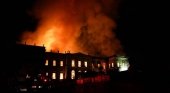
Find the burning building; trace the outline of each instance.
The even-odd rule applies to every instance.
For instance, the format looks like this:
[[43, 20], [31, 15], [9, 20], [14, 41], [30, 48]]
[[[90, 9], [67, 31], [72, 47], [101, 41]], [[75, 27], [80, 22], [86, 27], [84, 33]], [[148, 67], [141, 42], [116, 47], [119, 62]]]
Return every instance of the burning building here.
[[[34, 76], [40, 74], [42, 74], [40, 75], [49, 79], [55, 80], [74, 79], [78, 79], [80, 78], [87, 73], [95, 72], [96, 73], [107, 73], [107, 71], [111, 70], [115, 70], [115, 68], [119, 68], [119, 71], [124, 71], [128, 70], [129, 64], [127, 57], [123, 56], [117, 56], [103, 57], [99, 57], [81, 53], [80, 52], [76, 53], [72, 53], [69, 51], [65, 51], [65, 53], [55, 52], [52, 51], [48, 52], [45, 51], [45, 47], [41, 46], [29, 45], [24, 45], [21, 44], [17, 45], [14, 53], [16, 53], [18, 54], [15, 54], [16, 57], [15, 61], [19, 62], [22, 68], [19, 70], [22, 71], [26, 71], [24, 72], [23, 72], [25, 76], [29, 74], [29, 75]], [[21, 69], [23, 68], [26, 68], [22, 70]]]
[[80, 53], [70, 53], [70, 51], [66, 51], [68, 52], [62, 53], [46, 52], [46, 59], [44, 63], [44, 71], [43, 71], [45, 76], [51, 78], [49, 79], [57, 80], [70, 79], [78, 79], [82, 77], [87, 73], [96, 72], [106, 72], [106, 71], [108, 68], [107, 61], [108, 63], [108, 58], [104, 58], [96, 57]]
[[99, 57], [88, 55], [81, 53], [70, 53], [70, 51], [66, 51], [65, 53], [54, 52], [50, 51], [52, 52], [46, 52], [45, 57], [43, 72], [43, 74], [46, 78], [54, 80], [65, 80], [63, 79], [71, 80], [78, 79], [84, 76], [85, 75], [90, 75], [90, 73], [100, 73], [107, 74], [107, 71], [114, 70], [116, 70], [117, 67], [119, 71], [124, 71], [128, 70], [129, 65], [128, 60], [125, 56], [119, 56], [103, 57]]
[[56, 82], [64, 81], [67, 80], [72, 81], [87, 77], [94, 77], [95, 75], [104, 74], [108, 74], [108, 71], [112, 71], [117, 69], [115, 68], [120, 68], [117, 70], [121, 71], [125, 71], [128, 70], [129, 65], [128, 60], [125, 56], [118, 56], [102, 57], [92, 56], [87, 54], [79, 53], [71, 53], [69, 50], [64, 53], [49, 51], [51, 52], [46, 52], [44, 46], [27, 45], [17, 44], [15, 48], [13, 54], [14, 52], [15, 58], [15, 62], [17, 62], [15, 66], [18, 66], [13, 71], [17, 72], [16, 76], [18, 81], [15, 82], [26, 82], [26, 85], [34, 89], [41, 88], [42, 88], [42, 85], [47, 83], [50, 84]]

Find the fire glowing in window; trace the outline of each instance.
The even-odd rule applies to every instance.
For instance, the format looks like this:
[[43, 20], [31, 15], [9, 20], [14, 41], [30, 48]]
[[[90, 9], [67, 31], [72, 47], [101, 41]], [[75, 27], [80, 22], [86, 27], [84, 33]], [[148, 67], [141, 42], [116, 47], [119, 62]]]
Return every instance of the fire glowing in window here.
[[117, 65], [118, 68], [120, 66], [118, 62]]
[[75, 79], [75, 70], [72, 70], [71, 73], [71, 79]]
[[100, 67], [100, 64], [98, 64], [98, 67]]
[[78, 61], [78, 67], [81, 67], [81, 61]]
[[56, 73], [52, 73], [52, 79], [56, 79]]
[[114, 63], [112, 63], [112, 67], [114, 67]]
[[75, 68], [75, 60], [72, 60], [72, 64], [71, 62], [73, 68], [74, 66]]
[[85, 67], [87, 67], [87, 61], [85, 61], [84, 64]]
[[63, 61], [60, 61], [60, 66], [63, 66]]
[[106, 68], [106, 63], [104, 63], [102, 64], [104, 71]]
[[64, 79], [64, 74], [62, 73], [60, 73], [60, 80]]
[[53, 60], [53, 66], [56, 66], [56, 60]]
[[94, 70], [94, 65], [92, 63], [92, 67]]
[[46, 66], [48, 66], [48, 60], [46, 60], [45, 65]]

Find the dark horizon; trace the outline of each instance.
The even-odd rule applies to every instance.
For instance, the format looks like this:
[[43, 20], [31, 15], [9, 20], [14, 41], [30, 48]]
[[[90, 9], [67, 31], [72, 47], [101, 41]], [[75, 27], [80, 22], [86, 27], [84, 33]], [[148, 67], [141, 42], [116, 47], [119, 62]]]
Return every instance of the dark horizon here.
[[[129, 59], [132, 69], [145, 72], [145, 77], [149, 78], [149, 80], [153, 81], [155, 81], [151, 79], [154, 78], [158, 80], [158, 82], [167, 82], [168, 78], [167, 73], [169, 73], [170, 69], [170, 63], [166, 60], [168, 54], [163, 53], [168, 50], [167, 49], [166, 42], [168, 40], [163, 37], [162, 39], [163, 34], [165, 34], [164, 22], [160, 22], [165, 19], [163, 15], [165, 10], [161, 8], [152, 2], [143, 1], [139, 0], [140, 1], [132, 0], [120, 0], [122, 1], [119, 7], [118, 12], [117, 21], [116, 19], [117, 24], [116, 35], [120, 41], [123, 48]], [[6, 6], [2, 6], [1, 22], [2, 26], [1, 31], [1, 40], [2, 60], [4, 60], [8, 59], [10, 52], [9, 48], [18, 41], [19, 41], [19, 36], [22, 32], [26, 30], [30, 30], [34, 31], [36, 27], [37, 23], [37, 19], [33, 18], [34, 17], [27, 15], [28, 11], [26, 10], [30, 10], [34, 3], [34, 0], [7, 0], [2, 3]], [[1, 75], [7, 74], [2, 67], [7, 67], [6, 69], [11, 69], [8, 66], [8, 63], [3, 62], [1, 66], [1, 70], [2, 74]], [[152, 86], [154, 84], [148, 83]], [[159, 2], [156, 4], [160, 5]], [[164, 77], [164, 79], [161, 78]]]

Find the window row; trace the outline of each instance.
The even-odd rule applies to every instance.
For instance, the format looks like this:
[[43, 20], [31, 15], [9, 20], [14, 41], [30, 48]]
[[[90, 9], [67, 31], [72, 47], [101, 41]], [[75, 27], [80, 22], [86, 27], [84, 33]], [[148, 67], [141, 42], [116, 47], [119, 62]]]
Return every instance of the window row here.
[[[75, 67], [75, 60], [72, 60], [71, 62], [71, 66], [74, 67]], [[78, 61], [78, 67], [81, 67], [82, 63], [81, 61]], [[49, 61], [47, 60], [46, 59], [45, 66], [48, 66], [49, 65]], [[56, 66], [56, 60], [53, 60], [53, 66]], [[63, 61], [60, 61], [60, 66], [63, 66]], [[87, 67], [87, 61], [85, 61], [84, 64], [85, 67]]]
[[[71, 77], [69, 78], [74, 79], [75, 79], [75, 70], [72, 70], [71, 73]], [[64, 79], [64, 74], [65, 73], [61, 72], [59, 78], [60, 80]], [[56, 74], [57, 73], [52, 73], [52, 79], [57, 79]], [[46, 72], [46, 76], [49, 76], [47, 74]]]

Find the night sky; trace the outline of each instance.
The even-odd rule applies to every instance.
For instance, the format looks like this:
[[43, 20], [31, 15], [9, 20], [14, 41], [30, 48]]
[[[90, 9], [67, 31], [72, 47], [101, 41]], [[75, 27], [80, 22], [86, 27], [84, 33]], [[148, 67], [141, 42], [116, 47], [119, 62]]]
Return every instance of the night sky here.
[[[160, 25], [164, 24], [159, 21], [161, 21], [160, 16], [161, 18], [163, 17], [158, 15], [163, 14], [163, 12], [157, 5], [152, 2], [146, 2], [142, 0], [122, 0], [122, 2], [119, 9], [118, 14], [119, 15], [117, 21], [118, 26], [116, 31], [117, 35], [117, 36], [120, 40], [125, 52], [126, 52], [130, 59], [129, 59], [133, 67], [136, 68], [149, 71], [165, 71], [169, 70], [169, 63], [165, 62], [166, 61], [162, 62], [164, 60], [159, 57], [166, 55], [161, 52], [166, 50], [164, 40], [161, 36], [164, 32], [164, 28]], [[36, 27], [37, 23], [36, 19], [27, 14], [29, 13], [28, 12], [31, 8], [34, 3], [34, 0], [4, 0], [6, 1], [0, 4], [6, 5], [1, 8], [2, 9], [1, 14], [1, 34], [1, 41], [3, 45], [1, 45], [5, 53], [6, 46], [7, 47], [19, 40], [18, 36], [26, 29], [28, 29], [34, 31], [35, 27]], [[159, 30], [158, 32], [155, 30]], [[164, 70], [159, 70], [162, 69]]]

